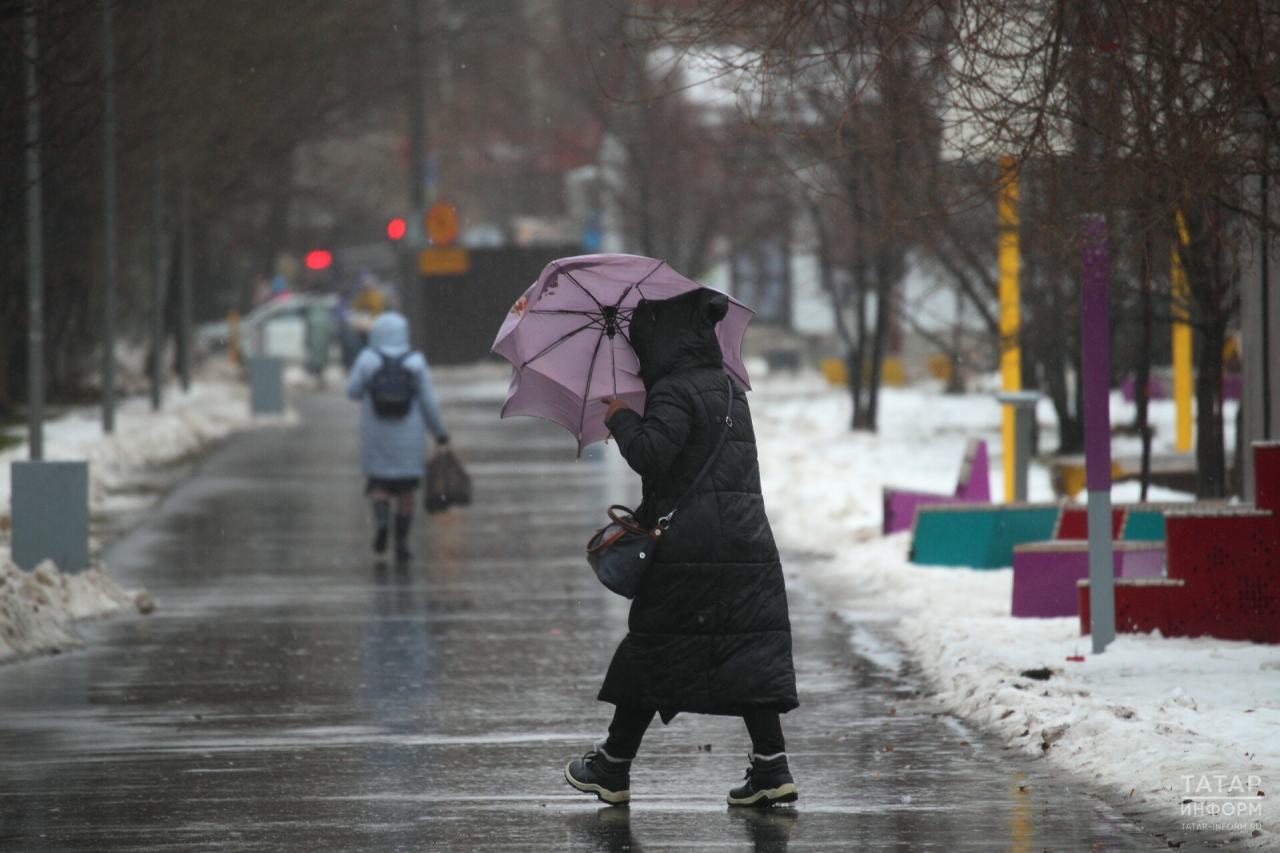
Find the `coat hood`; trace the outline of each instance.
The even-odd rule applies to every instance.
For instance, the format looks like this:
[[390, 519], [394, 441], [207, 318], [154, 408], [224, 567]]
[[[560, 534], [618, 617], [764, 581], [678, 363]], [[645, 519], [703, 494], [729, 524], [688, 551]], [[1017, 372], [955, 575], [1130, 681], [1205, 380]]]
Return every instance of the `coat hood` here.
[[404, 316], [396, 312], [385, 312], [378, 316], [371, 326], [368, 341], [368, 347], [378, 350], [389, 356], [397, 356], [409, 350], [409, 335], [408, 322]]
[[641, 300], [634, 310], [628, 332], [629, 341], [638, 358], [643, 383], [648, 390], [660, 379], [674, 372], [694, 367], [723, 367], [723, 356], [715, 330], [716, 325], [727, 313], [729, 301], [725, 294], [705, 287], [671, 298], [657, 301]]

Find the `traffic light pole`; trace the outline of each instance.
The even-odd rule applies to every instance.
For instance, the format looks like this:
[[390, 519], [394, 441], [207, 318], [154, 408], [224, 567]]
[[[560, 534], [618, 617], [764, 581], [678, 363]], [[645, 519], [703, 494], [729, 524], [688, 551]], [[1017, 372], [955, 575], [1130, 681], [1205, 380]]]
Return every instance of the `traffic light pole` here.
[[426, 299], [417, 262], [418, 254], [426, 245], [424, 226], [426, 203], [426, 175], [425, 164], [428, 141], [426, 124], [422, 0], [408, 0], [408, 11], [410, 18], [408, 29], [407, 98], [409, 153], [410, 210], [401, 258], [401, 281], [402, 308], [410, 320], [410, 332], [414, 348], [425, 350], [423, 317]]

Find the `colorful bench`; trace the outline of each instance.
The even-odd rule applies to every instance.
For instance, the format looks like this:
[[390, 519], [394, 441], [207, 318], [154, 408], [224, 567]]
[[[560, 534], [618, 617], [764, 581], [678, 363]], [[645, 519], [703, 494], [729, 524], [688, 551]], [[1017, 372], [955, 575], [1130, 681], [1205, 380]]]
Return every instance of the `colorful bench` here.
[[923, 505], [965, 503], [990, 502], [989, 459], [985, 441], [970, 439], [967, 445], [955, 493], [951, 496], [885, 487], [883, 491], [883, 513], [882, 530], [885, 535], [912, 528], [918, 508]]
[[1012, 566], [1014, 545], [1052, 539], [1062, 508], [1060, 504], [977, 504], [967, 503], [919, 506], [912, 532], [911, 561], [918, 564], [992, 569]]
[[[921, 506], [917, 509], [912, 538], [911, 560], [916, 564], [981, 568], [998, 568], [1012, 566], [1015, 546], [1048, 540], [1074, 540], [1087, 538], [1087, 512], [1083, 506], [1057, 503], [997, 504], [953, 503]], [[1165, 538], [1165, 518], [1167, 514], [1221, 506], [1189, 503], [1134, 503], [1113, 507], [1113, 537], [1118, 541], [1163, 542]]]
[[[1078, 615], [1077, 581], [1089, 577], [1088, 541], [1059, 539], [1050, 541], [1021, 544], [1014, 546], [1013, 566], [1012, 616], [1017, 617], [1065, 617]], [[1163, 574], [1164, 543], [1160, 541], [1118, 541], [1113, 544], [1116, 578], [1157, 577]]]
[[[1280, 442], [1254, 443], [1255, 479], [1254, 507], [1190, 508], [1165, 513], [1167, 576], [1160, 578], [1121, 578], [1115, 586], [1116, 631], [1126, 633], [1146, 633], [1157, 629], [1165, 636], [1211, 636], [1222, 639], [1280, 643]], [[1082, 633], [1090, 632], [1089, 588], [1086, 580], [1077, 586]]]

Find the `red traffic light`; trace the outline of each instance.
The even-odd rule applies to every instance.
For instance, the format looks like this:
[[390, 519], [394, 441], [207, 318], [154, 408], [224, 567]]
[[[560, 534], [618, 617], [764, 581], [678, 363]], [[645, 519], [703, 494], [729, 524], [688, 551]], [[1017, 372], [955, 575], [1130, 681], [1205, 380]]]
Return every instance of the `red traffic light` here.
[[305, 265], [308, 269], [315, 270], [321, 270], [326, 269], [332, 264], [332, 253], [326, 250], [316, 250], [308, 253], [305, 257]]
[[406, 221], [402, 218], [395, 218], [389, 222], [386, 229], [388, 237], [392, 240], [400, 240], [405, 236], [406, 230]]

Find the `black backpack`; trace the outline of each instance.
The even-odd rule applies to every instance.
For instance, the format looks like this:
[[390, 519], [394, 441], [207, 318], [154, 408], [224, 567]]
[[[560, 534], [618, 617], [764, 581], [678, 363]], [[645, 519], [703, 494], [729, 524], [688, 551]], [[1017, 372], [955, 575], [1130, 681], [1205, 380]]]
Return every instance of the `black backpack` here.
[[375, 413], [383, 418], [401, 418], [408, 415], [414, 398], [418, 390], [416, 375], [402, 364], [412, 352], [407, 352], [393, 359], [380, 351], [379, 355], [382, 359], [382, 364], [371, 376], [368, 387]]

